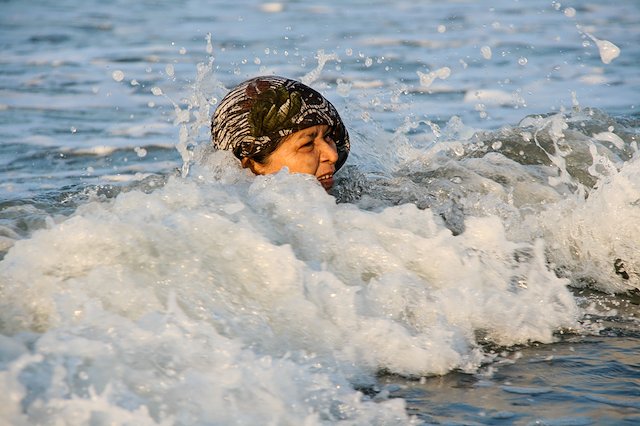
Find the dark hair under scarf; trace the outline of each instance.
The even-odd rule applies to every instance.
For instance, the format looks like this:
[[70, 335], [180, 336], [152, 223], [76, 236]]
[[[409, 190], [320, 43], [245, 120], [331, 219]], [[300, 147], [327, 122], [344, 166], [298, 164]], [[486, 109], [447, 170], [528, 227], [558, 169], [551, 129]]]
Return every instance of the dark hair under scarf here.
[[243, 82], [231, 90], [222, 100], [212, 117], [211, 129], [213, 145], [216, 149], [231, 150], [238, 159], [249, 157], [261, 163], [278, 147], [283, 138], [300, 130], [317, 125], [328, 125], [331, 130], [329, 135], [336, 143], [338, 154], [336, 170], [340, 168], [346, 160], [350, 149], [349, 137], [346, 129], [335, 107], [317, 91], [297, 81], [277, 76], [260, 76]]

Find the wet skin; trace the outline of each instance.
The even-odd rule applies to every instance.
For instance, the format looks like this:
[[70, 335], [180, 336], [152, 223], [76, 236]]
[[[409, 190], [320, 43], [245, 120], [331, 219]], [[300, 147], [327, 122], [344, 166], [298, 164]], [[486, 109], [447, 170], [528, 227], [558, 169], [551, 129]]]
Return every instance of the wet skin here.
[[262, 175], [276, 173], [284, 167], [288, 168], [290, 173], [301, 173], [314, 175], [326, 190], [330, 189], [333, 185], [333, 176], [338, 156], [336, 144], [329, 136], [331, 129], [328, 125], [317, 125], [296, 132], [286, 137], [279, 146], [267, 159], [265, 163], [259, 163], [248, 158], [242, 160], [243, 167], [248, 167], [256, 174]]

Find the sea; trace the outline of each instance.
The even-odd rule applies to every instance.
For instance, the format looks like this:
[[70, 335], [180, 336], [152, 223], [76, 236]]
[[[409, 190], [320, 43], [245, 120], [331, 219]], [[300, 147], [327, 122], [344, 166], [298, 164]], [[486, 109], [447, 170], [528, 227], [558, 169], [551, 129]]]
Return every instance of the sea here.
[[[640, 419], [640, 1], [477, 0], [234, 0], [1, 0], [0, 9], [0, 425], [637, 425]], [[312, 176], [286, 173], [255, 177], [227, 152], [215, 152], [210, 145], [210, 116], [229, 89], [249, 77], [274, 74], [297, 79], [323, 93], [337, 107], [351, 136], [352, 152], [328, 194]]]

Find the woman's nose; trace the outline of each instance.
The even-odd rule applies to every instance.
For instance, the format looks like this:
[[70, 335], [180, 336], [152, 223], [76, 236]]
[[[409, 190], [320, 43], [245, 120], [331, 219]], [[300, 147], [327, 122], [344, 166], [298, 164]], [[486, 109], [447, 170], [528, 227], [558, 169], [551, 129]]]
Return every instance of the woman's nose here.
[[334, 164], [338, 161], [338, 156], [337, 149], [334, 143], [323, 138], [321, 143], [319, 144], [321, 148], [321, 161], [326, 161]]

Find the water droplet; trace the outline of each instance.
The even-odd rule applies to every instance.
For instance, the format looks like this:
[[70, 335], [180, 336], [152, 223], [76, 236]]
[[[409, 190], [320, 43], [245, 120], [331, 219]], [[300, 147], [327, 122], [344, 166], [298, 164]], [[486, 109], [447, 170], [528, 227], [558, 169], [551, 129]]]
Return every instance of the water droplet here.
[[564, 15], [571, 18], [576, 16], [576, 11], [575, 9], [571, 7], [566, 7], [564, 11]]
[[168, 76], [173, 77], [175, 74], [175, 70], [173, 65], [171, 64], [167, 64], [165, 68], [165, 71]]
[[483, 57], [483, 58], [488, 60], [491, 59], [492, 55], [492, 52], [490, 47], [488, 46], [482, 46], [480, 50]]
[[601, 59], [604, 64], [608, 64], [614, 59], [620, 55], [620, 49], [616, 45], [606, 40], [602, 40], [596, 43], [599, 49]]
[[212, 55], [213, 53], [213, 49], [212, 38], [211, 33], [208, 33], [206, 37], [207, 44], [206, 45], [206, 50], [207, 54]]
[[371, 66], [373, 62], [372, 58], [368, 57], [367, 57], [365, 61], [365, 65], [366, 67], [370, 67]]
[[119, 70], [115, 70], [112, 74], [112, 78], [116, 81], [119, 82], [123, 80], [125, 76], [123, 71]]
[[447, 79], [451, 74], [451, 69], [448, 67], [443, 67], [435, 71], [436, 76], [441, 79]]
[[599, 50], [600, 55], [601, 59], [604, 64], [609, 64], [613, 59], [617, 58], [620, 54], [620, 49], [614, 44], [606, 40], [601, 40], [596, 38], [589, 33], [585, 33], [585, 35], [595, 42]]
[[154, 94], [156, 96], [160, 96], [164, 93], [163, 92], [159, 87], [153, 87], [151, 90], [152, 94]]
[[520, 57], [518, 60], [518, 64], [522, 66], [526, 65], [528, 61], [529, 60], [525, 57]]
[[75, 133], [74, 134], [77, 132], [77, 128], [72, 126], [70, 129], [71, 133]]
[[492, 148], [495, 150], [499, 150], [502, 146], [502, 142], [500, 141], [496, 141], [492, 143]]
[[446, 26], [444, 25], [438, 25], [437, 30], [438, 33], [442, 33], [446, 32]]
[[337, 79], [337, 93], [344, 97], [348, 96], [350, 92], [352, 87], [352, 83], [345, 82], [341, 79]]

